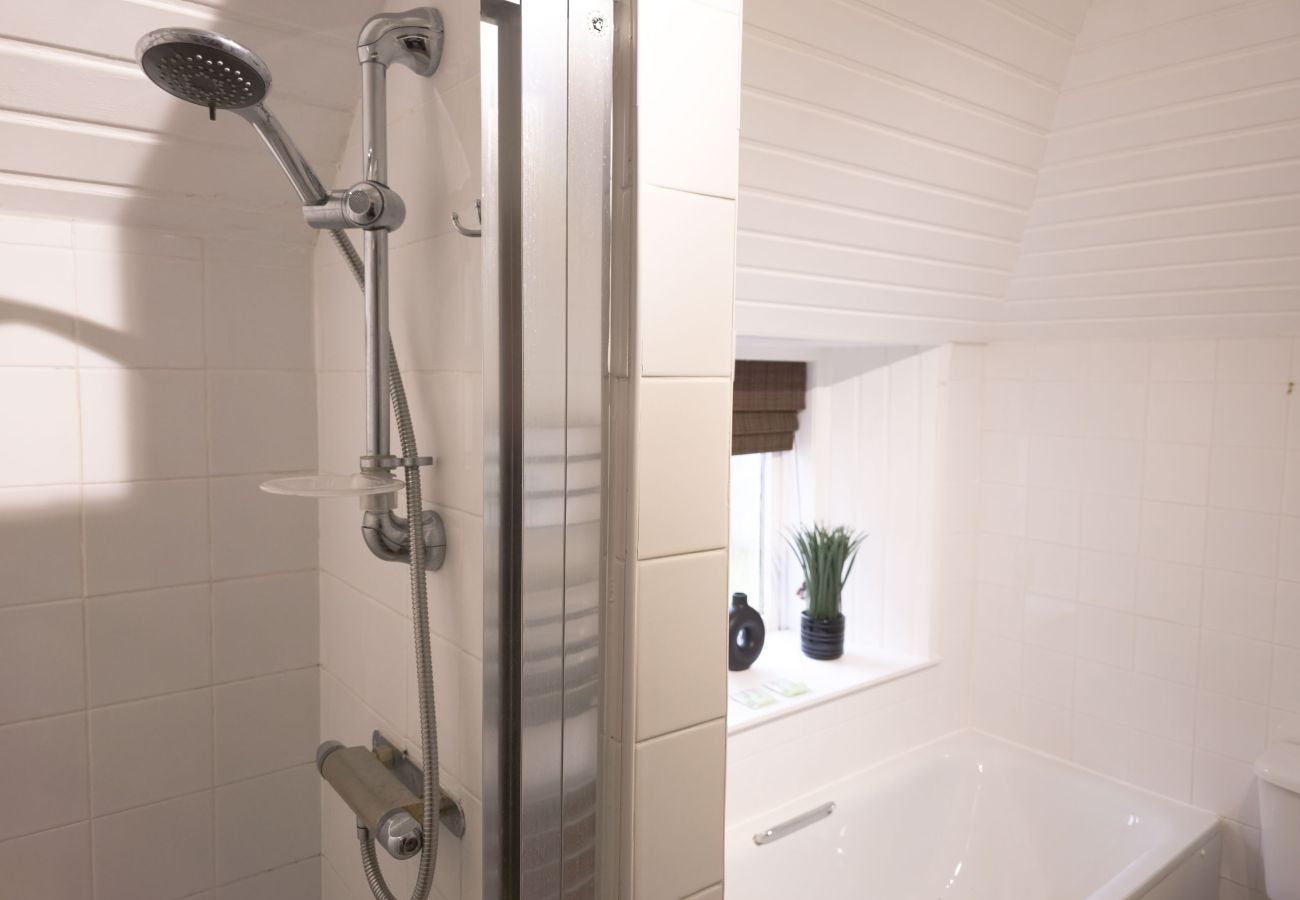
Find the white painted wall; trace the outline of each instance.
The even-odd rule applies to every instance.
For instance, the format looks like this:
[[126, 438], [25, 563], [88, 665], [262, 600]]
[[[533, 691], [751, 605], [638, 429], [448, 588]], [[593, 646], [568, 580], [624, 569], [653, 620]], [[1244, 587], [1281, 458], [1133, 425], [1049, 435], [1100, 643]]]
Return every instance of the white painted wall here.
[[[423, 470], [425, 506], [440, 511], [448, 531], [447, 564], [428, 578], [441, 782], [463, 801], [469, 824], [464, 842], [442, 830], [434, 895], [449, 900], [481, 896], [482, 458], [482, 346], [480, 308], [481, 244], [451, 230], [450, 213], [471, 217], [480, 189], [480, 104], [478, 3], [471, 0], [439, 3], [447, 28], [442, 66], [432, 79], [421, 79], [399, 66], [389, 72], [390, 183], [406, 202], [409, 219], [391, 238], [390, 324], [422, 454], [435, 456], [435, 467]], [[419, 759], [419, 730], [407, 567], [375, 559], [360, 540], [360, 513], [354, 500], [323, 501], [320, 513], [321, 681], [321, 738], [366, 745], [377, 728]], [[359, 290], [328, 238], [318, 242], [314, 264], [320, 465], [326, 471], [354, 472], [364, 448], [363, 310]], [[323, 897], [332, 900], [369, 896], [357, 854], [354, 814], [322, 783]], [[356, 119], [335, 181], [345, 185], [360, 178], [360, 122]], [[382, 863], [396, 894], [410, 893], [416, 862], [399, 864], [385, 857]]]
[[1300, 477], [1300, 420], [1289, 388], [1299, 356], [1291, 338], [1268, 339], [992, 344], [984, 356], [977, 588], [974, 604], [973, 700], [976, 725], [1162, 794], [1218, 812], [1226, 821], [1222, 898], [1262, 891], [1256, 787], [1250, 765], [1269, 739], [1300, 737], [1300, 510], [1295, 503]]

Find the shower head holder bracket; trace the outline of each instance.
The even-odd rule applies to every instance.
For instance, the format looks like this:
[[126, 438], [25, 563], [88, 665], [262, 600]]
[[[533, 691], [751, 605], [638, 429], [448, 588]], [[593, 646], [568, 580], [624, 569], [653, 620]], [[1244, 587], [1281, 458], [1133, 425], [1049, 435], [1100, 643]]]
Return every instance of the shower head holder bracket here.
[[402, 12], [378, 14], [367, 20], [358, 37], [358, 59], [362, 64], [373, 62], [387, 67], [395, 63], [404, 65], [423, 76], [433, 75], [440, 63], [444, 44], [444, 30], [442, 16], [438, 10], [428, 7], [419, 7]]
[[398, 193], [386, 185], [373, 181], [363, 181], [345, 189], [328, 191], [324, 203], [303, 205], [303, 214], [306, 224], [315, 229], [322, 230], [354, 229], [395, 231], [405, 220], [405, 205]]

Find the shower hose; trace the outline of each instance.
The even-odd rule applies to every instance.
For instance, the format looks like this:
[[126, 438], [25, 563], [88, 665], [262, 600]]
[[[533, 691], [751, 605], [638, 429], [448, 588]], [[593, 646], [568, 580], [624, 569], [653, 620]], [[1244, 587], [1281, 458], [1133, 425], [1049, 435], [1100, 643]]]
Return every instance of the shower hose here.
[[[421, 474], [418, 464], [405, 466], [405, 493], [409, 527], [409, 562], [413, 628], [416, 660], [421, 754], [423, 771], [422, 796], [423, 811], [422, 820], [423, 839], [412, 900], [427, 900], [432, 887], [438, 846], [440, 797], [435, 692], [431, 661], [422, 508]], [[388, 341], [389, 359], [389, 392], [398, 428], [402, 457], [415, 463], [418, 453], [410, 413], [398, 364], [390, 336]], [[376, 900], [398, 900], [385, 881], [378, 863], [373, 835], [363, 830], [360, 843], [361, 862], [367, 882]], [[351, 241], [343, 230], [331, 230], [330, 234], [358, 283], [364, 290], [364, 266]]]

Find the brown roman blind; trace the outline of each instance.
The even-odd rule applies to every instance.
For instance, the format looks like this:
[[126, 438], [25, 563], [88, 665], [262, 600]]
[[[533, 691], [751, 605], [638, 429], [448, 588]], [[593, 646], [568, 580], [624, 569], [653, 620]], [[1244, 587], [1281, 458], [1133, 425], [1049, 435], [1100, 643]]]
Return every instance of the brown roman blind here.
[[805, 408], [807, 369], [805, 362], [788, 362], [736, 360], [734, 378], [732, 455], [791, 450], [798, 424], [798, 412]]

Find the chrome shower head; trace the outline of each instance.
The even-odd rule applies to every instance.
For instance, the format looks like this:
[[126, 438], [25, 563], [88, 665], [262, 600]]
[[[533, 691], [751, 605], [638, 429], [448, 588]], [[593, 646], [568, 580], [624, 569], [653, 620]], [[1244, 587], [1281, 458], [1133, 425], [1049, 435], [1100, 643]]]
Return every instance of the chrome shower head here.
[[262, 138], [289, 178], [304, 205], [313, 206], [325, 203], [328, 194], [305, 158], [264, 103], [271, 84], [270, 69], [256, 54], [236, 42], [216, 33], [190, 28], [165, 28], [150, 32], [140, 39], [135, 49], [144, 73], [160, 88], [179, 99], [207, 108], [212, 119], [217, 109], [230, 110], [248, 121]]
[[218, 109], [241, 110], [261, 103], [269, 91], [271, 80], [270, 70], [256, 54], [236, 42], [216, 33], [191, 28], [164, 28], [147, 33], [137, 44], [136, 52], [145, 74], [159, 87], [178, 98], [207, 108], [212, 112]]

